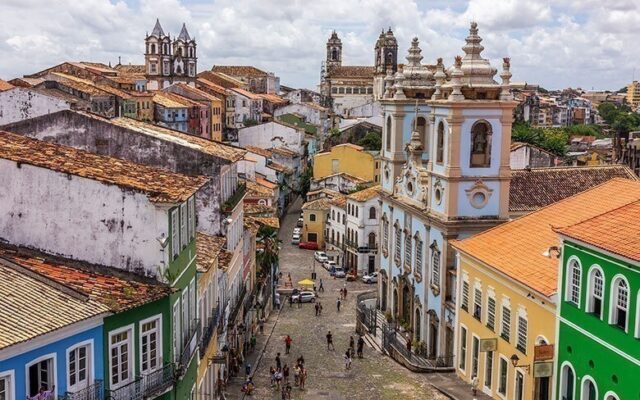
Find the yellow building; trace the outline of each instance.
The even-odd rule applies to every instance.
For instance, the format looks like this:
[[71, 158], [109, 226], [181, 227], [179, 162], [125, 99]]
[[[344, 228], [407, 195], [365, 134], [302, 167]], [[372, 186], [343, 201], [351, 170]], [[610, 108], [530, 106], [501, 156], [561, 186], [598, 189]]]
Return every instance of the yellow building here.
[[560, 239], [553, 227], [569, 226], [626, 204], [640, 194], [633, 181], [617, 178], [594, 188], [464, 240], [456, 241], [452, 244], [458, 253], [457, 283], [456, 370], [460, 378], [469, 383], [477, 376], [477, 389], [497, 399], [530, 400], [551, 399], [554, 392], [553, 364], [556, 322], [557, 283], [559, 262], [557, 250], [551, 247], [560, 245]]
[[630, 107], [635, 111], [640, 105], [640, 82], [634, 81], [627, 85], [627, 102]]
[[327, 198], [321, 198], [306, 203], [302, 206], [304, 225], [303, 223], [301, 242], [314, 242], [318, 244], [318, 248], [324, 248], [325, 244], [325, 227], [331, 205], [331, 199]]
[[317, 154], [314, 156], [313, 173], [314, 180], [318, 180], [328, 176], [340, 173], [345, 173], [356, 177], [368, 182], [373, 182], [376, 174], [374, 156], [366, 151], [361, 147], [353, 144], [348, 143], [339, 145], [333, 146], [330, 151]]

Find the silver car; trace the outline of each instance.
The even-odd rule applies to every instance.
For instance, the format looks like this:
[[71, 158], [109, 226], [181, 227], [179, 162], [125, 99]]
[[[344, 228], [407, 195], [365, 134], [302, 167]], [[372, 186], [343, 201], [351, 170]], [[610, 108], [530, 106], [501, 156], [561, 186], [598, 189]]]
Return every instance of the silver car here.
[[316, 295], [311, 291], [302, 291], [298, 293], [293, 295], [292, 296], [292, 302], [295, 303], [299, 302], [299, 298], [301, 303], [306, 303], [308, 302], [313, 303], [316, 301]]
[[366, 274], [362, 276], [362, 280], [363, 282], [368, 284], [377, 283], [378, 272], [374, 272], [370, 274]]

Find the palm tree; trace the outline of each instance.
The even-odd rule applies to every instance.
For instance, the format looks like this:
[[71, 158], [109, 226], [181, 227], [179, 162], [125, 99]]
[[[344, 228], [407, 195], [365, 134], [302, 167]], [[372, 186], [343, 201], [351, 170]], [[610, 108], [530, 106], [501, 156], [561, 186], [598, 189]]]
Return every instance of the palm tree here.
[[264, 225], [259, 228], [257, 235], [257, 243], [261, 244], [256, 255], [257, 261], [261, 267], [263, 275], [267, 275], [271, 270], [272, 266], [278, 263], [279, 255], [278, 257], [281, 242], [278, 238], [276, 228]]

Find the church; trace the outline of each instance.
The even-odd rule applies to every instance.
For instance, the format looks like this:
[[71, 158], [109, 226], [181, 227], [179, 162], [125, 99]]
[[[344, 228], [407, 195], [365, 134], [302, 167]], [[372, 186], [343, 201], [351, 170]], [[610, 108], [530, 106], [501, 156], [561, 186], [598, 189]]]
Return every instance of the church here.
[[171, 36], [165, 33], [158, 19], [151, 33], [145, 37], [145, 76], [147, 80], [147, 90], [160, 90], [178, 82], [186, 83], [194, 87], [197, 76], [197, 67], [196, 44], [195, 39], [190, 36], [184, 23], [178, 37], [171, 41]]
[[335, 113], [341, 115], [346, 115], [349, 109], [373, 102], [382, 99], [384, 87], [384, 78], [387, 73], [396, 73], [398, 69], [397, 57], [398, 49], [397, 41], [390, 27], [385, 33], [384, 29], [380, 34], [374, 49], [374, 66], [348, 66], [342, 64], [343, 56], [342, 41], [334, 30], [326, 44], [326, 58], [323, 65], [320, 88], [320, 92], [328, 101], [326, 105], [330, 105]]
[[510, 180], [509, 153], [513, 110], [516, 105], [510, 90], [510, 62], [507, 57], [503, 61], [500, 84], [494, 80], [497, 70], [480, 54], [483, 50], [477, 24], [472, 22], [463, 48], [464, 56], [457, 56], [452, 66], [446, 66], [440, 57], [435, 66], [423, 64], [418, 39], [414, 38], [408, 51], [407, 63], [394, 73], [389, 68], [383, 79], [382, 105], [384, 122], [381, 158], [381, 239], [379, 293], [379, 309], [408, 331], [415, 344], [419, 343], [436, 366], [453, 366], [456, 314], [456, 298], [470, 295], [459, 289], [454, 251], [450, 244], [452, 240], [465, 238], [509, 220], [509, 190]]

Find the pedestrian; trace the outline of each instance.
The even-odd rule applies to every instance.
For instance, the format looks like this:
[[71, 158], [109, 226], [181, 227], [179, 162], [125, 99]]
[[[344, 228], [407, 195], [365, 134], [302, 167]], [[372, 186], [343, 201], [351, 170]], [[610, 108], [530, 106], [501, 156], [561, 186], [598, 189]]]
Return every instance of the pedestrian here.
[[291, 345], [292, 341], [292, 338], [288, 335], [287, 335], [284, 341], [285, 341], [285, 354], [289, 354], [290, 352]]
[[339, 297], [337, 300], [336, 306], [337, 304], [337, 312], [339, 312], [340, 311], [341, 301]]
[[301, 390], [304, 390], [307, 376], [307, 369], [301, 366], [299, 382], [300, 380], [300, 386], [299, 386]]
[[314, 308], [315, 306], [315, 316], [318, 316], [319, 314], [319, 303], [315, 303]]
[[283, 376], [284, 382], [288, 384], [289, 382], [290, 369], [289, 368], [287, 364], [285, 364], [283, 368]]
[[293, 300], [293, 296], [289, 296], [289, 304], [291, 308], [292, 306]]
[[351, 361], [352, 363], [351, 354], [351, 349], [347, 349], [344, 356], [345, 362], [345, 369], [349, 370], [351, 367]]
[[297, 360], [297, 364], [301, 367], [303, 367], [305, 362], [304, 358], [301, 354], [300, 356]]
[[324, 292], [323, 282], [321, 278], [320, 281], [319, 292]]
[[353, 337], [354, 336], [350, 336], [349, 345], [349, 347], [352, 357], [355, 353], [355, 341]]
[[275, 297], [275, 301], [276, 309], [280, 309], [280, 305], [281, 305], [280, 301], [280, 297], [279, 294]]
[[272, 387], [274, 386], [275, 382], [275, 376], [276, 370], [272, 365], [270, 368], [270, 383]]
[[406, 343], [407, 350], [409, 354], [410, 355], [411, 355], [412, 341], [410, 337], [408, 337]]
[[364, 341], [363, 336], [360, 336], [357, 343], [357, 350], [358, 358], [363, 358], [363, 353]]
[[281, 384], [283, 377], [282, 371], [279, 369], [277, 369], [275, 374], [276, 388], [277, 389], [279, 390], [281, 386]]
[[264, 334], [264, 317], [261, 317], [259, 321], [259, 330], [261, 335]]
[[326, 334], [327, 345], [327, 349], [330, 350], [335, 350], [333, 343], [333, 337], [331, 331], [328, 331], [327, 336]]
[[251, 374], [251, 364], [247, 363], [245, 366], [245, 373], [248, 378]]
[[301, 308], [302, 304], [302, 296], [300, 296], [302, 295], [298, 296], [298, 308]]
[[471, 383], [472, 389], [472, 393], [474, 397], [475, 397], [477, 393], [478, 383], [478, 379], [476, 375], [473, 375]]
[[277, 353], [275, 360], [276, 364], [276, 368], [277, 370], [281, 369], [282, 365], [281, 362], [280, 353]]
[[323, 314], [322, 313], [323, 307], [321, 302], [317, 303], [319, 304], [319, 315]]
[[346, 285], [343, 289], [343, 294], [345, 301], [347, 297], [347, 290]]
[[344, 298], [343, 297], [343, 288], [340, 288], [340, 299]]
[[256, 345], [257, 343], [257, 339], [255, 335], [256, 334], [252, 334], [250, 341], [251, 349], [252, 351], [255, 350]]
[[294, 368], [294, 382], [295, 386], [297, 386], [299, 385], [300, 367], [297, 363]]
[[285, 389], [286, 391], [286, 398], [287, 400], [291, 400], [291, 394], [292, 388], [290, 384], [288, 382]]

